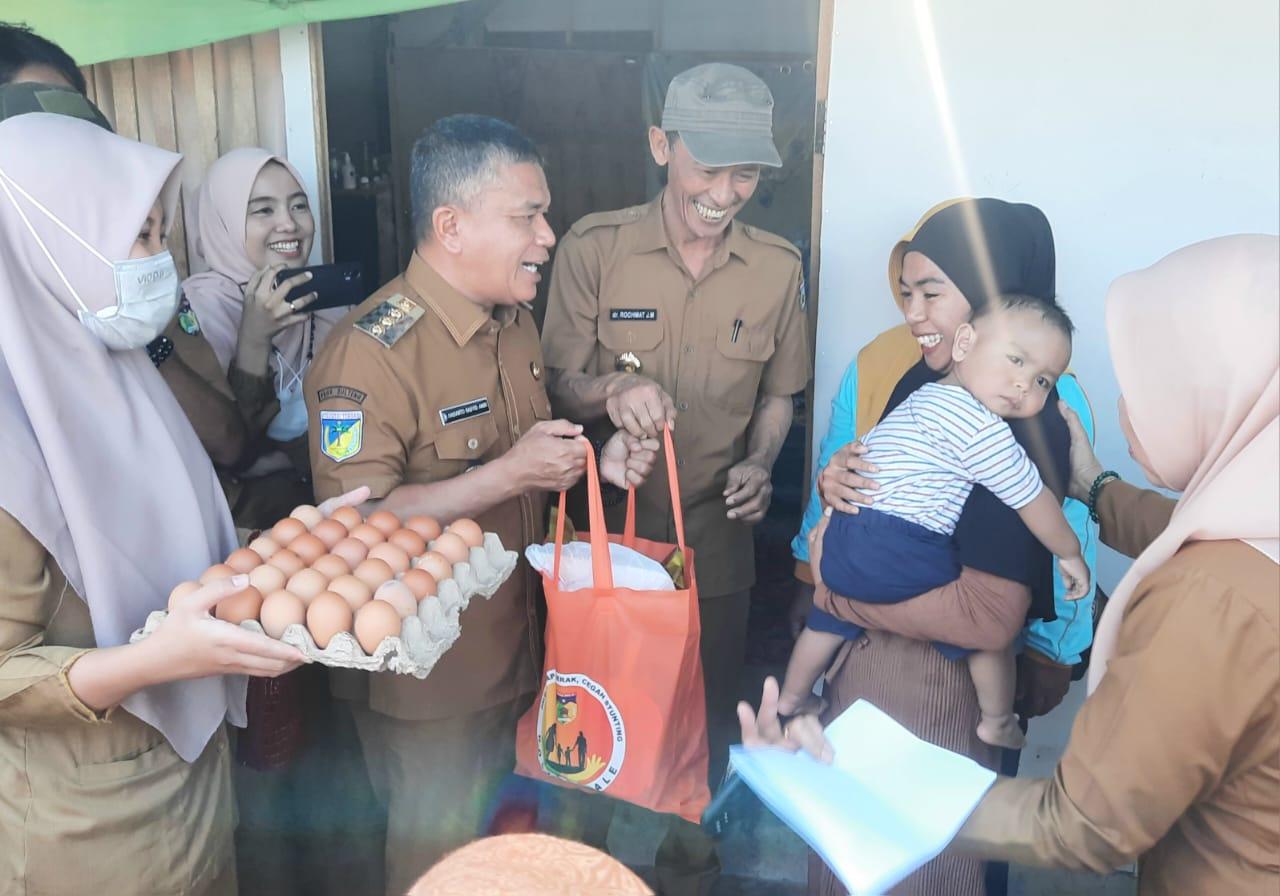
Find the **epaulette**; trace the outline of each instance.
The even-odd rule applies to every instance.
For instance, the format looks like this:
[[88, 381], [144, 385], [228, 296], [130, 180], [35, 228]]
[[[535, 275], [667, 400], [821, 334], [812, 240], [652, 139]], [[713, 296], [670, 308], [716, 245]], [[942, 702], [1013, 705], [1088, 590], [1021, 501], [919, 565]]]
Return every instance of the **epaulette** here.
[[426, 313], [424, 308], [401, 294], [397, 293], [380, 303], [353, 323], [354, 328], [369, 335], [387, 347], [391, 347]]
[[570, 227], [570, 232], [576, 236], [580, 236], [592, 229], [603, 226], [617, 226], [638, 221], [647, 211], [648, 203], [626, 208], [589, 214], [581, 218]]
[[743, 223], [742, 228], [745, 235], [755, 241], [780, 248], [789, 252], [798, 259], [802, 257], [799, 249], [790, 241], [780, 236], [755, 226]]

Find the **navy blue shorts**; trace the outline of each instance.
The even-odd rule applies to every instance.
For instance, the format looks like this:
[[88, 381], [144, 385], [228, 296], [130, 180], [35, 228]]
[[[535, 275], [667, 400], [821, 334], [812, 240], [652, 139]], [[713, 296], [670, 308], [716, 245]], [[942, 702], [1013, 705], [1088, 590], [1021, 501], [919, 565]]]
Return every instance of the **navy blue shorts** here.
[[[821, 571], [822, 580], [835, 594], [868, 603], [897, 603], [920, 595], [957, 579], [961, 571], [961, 564], [952, 538], [898, 517], [864, 507], [856, 514], [833, 512], [824, 538]], [[861, 627], [837, 618], [815, 607], [811, 612], [807, 624], [811, 629], [839, 634], [849, 639], [860, 637], [863, 631]], [[963, 657], [971, 651], [945, 644], [934, 644], [949, 659]]]

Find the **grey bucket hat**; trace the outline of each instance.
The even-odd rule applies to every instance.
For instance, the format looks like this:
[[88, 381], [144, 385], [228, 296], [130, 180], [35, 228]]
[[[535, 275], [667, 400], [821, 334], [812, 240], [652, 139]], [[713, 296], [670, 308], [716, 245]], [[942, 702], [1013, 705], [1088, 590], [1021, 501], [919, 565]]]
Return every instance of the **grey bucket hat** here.
[[757, 76], [744, 68], [726, 63], [708, 63], [690, 69], [674, 77], [667, 90], [661, 125], [664, 131], [677, 131], [694, 159], [709, 167], [726, 167], [736, 165], [782, 166], [782, 161], [773, 141], [772, 130], [773, 98], [766, 84]]

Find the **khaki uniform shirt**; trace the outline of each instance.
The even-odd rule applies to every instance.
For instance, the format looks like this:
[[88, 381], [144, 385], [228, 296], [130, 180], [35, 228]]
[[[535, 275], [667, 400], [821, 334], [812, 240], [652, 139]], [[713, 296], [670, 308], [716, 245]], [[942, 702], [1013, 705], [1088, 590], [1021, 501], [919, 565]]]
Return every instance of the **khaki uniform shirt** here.
[[[536, 422], [551, 418], [536, 327], [531, 315], [521, 309], [499, 308], [494, 316], [458, 293], [415, 253], [405, 274], [385, 285], [337, 324], [311, 365], [305, 381], [312, 469], [317, 499], [325, 499], [366, 484], [376, 501], [403, 484], [426, 484], [465, 475], [473, 467], [498, 459]], [[461, 617], [462, 635], [425, 680], [388, 673], [369, 676], [370, 708], [403, 720], [431, 720], [473, 713], [534, 692], [541, 665], [541, 629], [536, 617], [536, 581], [522, 554], [526, 546], [545, 534], [545, 494], [528, 493], [496, 506], [475, 518], [484, 530], [497, 532], [506, 548], [522, 553], [519, 568], [491, 599], [474, 599]]]
[[[253, 376], [232, 365], [230, 373], [224, 372], [212, 347], [199, 331], [189, 332], [183, 327], [184, 313], [174, 318], [164, 333], [174, 344], [173, 354], [158, 367], [204, 447], [212, 455], [236, 454], [240, 459], [233, 466], [214, 465], [237, 527], [249, 530], [267, 528], [298, 504], [311, 502], [311, 489], [296, 470], [307, 471], [306, 438], [300, 438], [286, 444], [267, 441], [266, 430], [281, 408], [270, 376]], [[259, 456], [275, 449], [283, 450], [294, 464], [294, 470], [282, 470], [262, 477], [244, 478], [239, 471]], [[196, 321], [193, 313], [187, 320]]]
[[[999, 779], [958, 834], [956, 847], [990, 857], [1106, 872], [1140, 857], [1139, 892], [1145, 895], [1280, 893], [1280, 566], [1239, 540], [1189, 543], [1139, 584], [1124, 614], [1117, 650], [1099, 687], [1082, 707], [1055, 775], [1052, 779]], [[1163, 495], [1116, 481], [1102, 491], [1098, 505], [1103, 543], [1135, 557], [1165, 529], [1174, 503]]]
[[[766, 231], [735, 221], [699, 280], [691, 277], [666, 233], [660, 196], [646, 205], [588, 216], [575, 223], [557, 250], [543, 331], [543, 351], [550, 367], [600, 376], [620, 370], [620, 357], [627, 352], [642, 364], [638, 373], [657, 382], [676, 402], [677, 414], [674, 436], [688, 543], [696, 552], [696, 577], [701, 598], [742, 591], [755, 583], [751, 525], [727, 519], [723, 494], [729, 469], [746, 457], [748, 428], [758, 395], [789, 396], [805, 387], [811, 373], [800, 254], [792, 244]], [[649, 480], [637, 490], [637, 533], [645, 538], [675, 543], [665, 462], [660, 461]], [[610, 513], [610, 527], [621, 532], [621, 506]]]
[[158, 731], [118, 707], [100, 715], [83, 703], [69, 687], [66, 671], [95, 644], [88, 607], [69, 587], [63, 574], [41, 544], [9, 514], [0, 509], [0, 893], [25, 893], [58, 896], [90, 892], [116, 895], [204, 894], [232, 875], [234, 814], [227, 736], [221, 728], [196, 763], [185, 763]]

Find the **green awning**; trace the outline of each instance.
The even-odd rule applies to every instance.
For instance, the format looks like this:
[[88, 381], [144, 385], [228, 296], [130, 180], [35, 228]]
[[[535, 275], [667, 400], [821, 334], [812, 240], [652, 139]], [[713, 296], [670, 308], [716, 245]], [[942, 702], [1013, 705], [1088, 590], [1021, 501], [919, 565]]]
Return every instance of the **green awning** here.
[[456, 3], [462, 0], [148, 0], [0, 0], [0, 21], [24, 23], [43, 36], [61, 45], [80, 65], [167, 52], [294, 25], [378, 15]]

